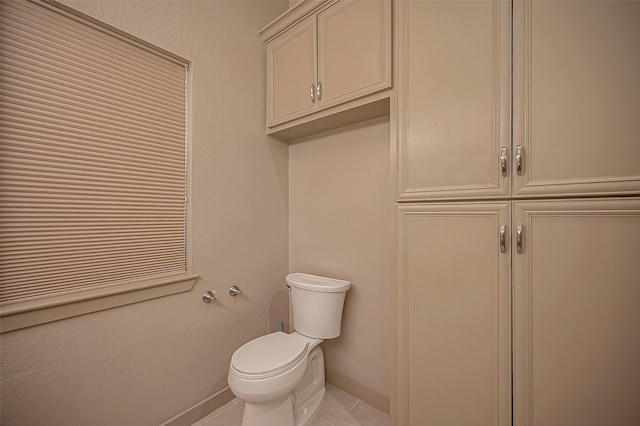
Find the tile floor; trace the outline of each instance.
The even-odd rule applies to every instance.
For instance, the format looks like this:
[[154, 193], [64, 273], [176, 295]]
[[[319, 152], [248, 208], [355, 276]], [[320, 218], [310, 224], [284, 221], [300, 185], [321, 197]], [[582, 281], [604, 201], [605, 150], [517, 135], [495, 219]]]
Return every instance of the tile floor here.
[[[320, 408], [308, 426], [389, 426], [389, 415], [367, 404], [353, 396], [327, 383], [326, 393]], [[228, 403], [192, 425], [193, 426], [241, 426], [243, 403], [238, 398]]]

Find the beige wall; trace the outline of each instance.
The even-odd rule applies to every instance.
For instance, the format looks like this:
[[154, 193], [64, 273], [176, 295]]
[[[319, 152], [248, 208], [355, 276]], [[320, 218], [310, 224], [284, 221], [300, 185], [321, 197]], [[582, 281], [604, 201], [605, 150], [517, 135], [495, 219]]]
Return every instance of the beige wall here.
[[310, 137], [290, 146], [290, 270], [350, 280], [353, 284], [346, 297], [342, 333], [339, 338], [323, 342], [327, 380], [368, 402], [388, 412], [389, 408], [390, 381], [389, 377], [393, 322], [393, 298], [394, 220], [391, 199], [389, 156], [390, 130], [388, 119], [379, 119], [318, 136]]
[[[1, 338], [1, 424], [14, 425], [157, 425], [225, 388], [229, 358], [235, 349], [246, 341], [277, 328], [280, 320], [287, 318], [287, 295], [283, 285], [288, 266], [288, 147], [264, 135], [264, 50], [257, 31], [288, 8], [288, 2], [248, 1], [151, 2], [147, 1], [64, 1], [69, 5], [192, 61], [191, 181], [191, 225], [192, 271], [201, 275], [193, 291], [3, 334]], [[201, 293], [210, 289], [218, 290], [219, 302], [209, 305], [202, 304]], [[226, 289], [235, 282], [245, 291], [245, 296], [232, 299]]]

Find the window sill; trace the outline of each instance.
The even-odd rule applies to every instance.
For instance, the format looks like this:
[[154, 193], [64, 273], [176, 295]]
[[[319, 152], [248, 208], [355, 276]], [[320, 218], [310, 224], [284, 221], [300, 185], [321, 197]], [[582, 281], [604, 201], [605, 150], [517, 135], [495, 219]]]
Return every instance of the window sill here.
[[183, 274], [178, 276], [167, 277], [91, 290], [70, 294], [55, 296], [44, 299], [10, 303], [0, 306], [0, 333], [11, 331], [81, 315], [127, 305], [191, 290], [199, 276], [194, 274]]

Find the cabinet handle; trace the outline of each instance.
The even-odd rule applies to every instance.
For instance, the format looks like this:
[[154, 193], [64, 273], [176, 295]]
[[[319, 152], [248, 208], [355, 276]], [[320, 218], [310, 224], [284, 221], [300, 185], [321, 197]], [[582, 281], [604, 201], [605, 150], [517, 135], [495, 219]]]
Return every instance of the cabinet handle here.
[[523, 251], [523, 245], [524, 229], [523, 224], [519, 223], [518, 223], [516, 227], [516, 245], [517, 253], [522, 253]]
[[504, 224], [500, 224], [499, 237], [500, 251], [503, 253], [507, 252], [506, 251], [506, 225]]
[[312, 104], [313, 103], [315, 102], [315, 95], [316, 91], [315, 84], [312, 84], [310, 90], [310, 95]]
[[322, 87], [321, 82], [318, 82], [317, 85], [317, 99], [320, 101], [322, 98], [321, 93]]
[[503, 177], [507, 177], [507, 149], [506, 147], [502, 147], [500, 151], [500, 163], [501, 173]]
[[522, 145], [517, 145], [516, 148], [515, 164], [516, 168], [516, 172], [518, 175], [522, 175], [523, 163], [523, 156], [524, 154]]

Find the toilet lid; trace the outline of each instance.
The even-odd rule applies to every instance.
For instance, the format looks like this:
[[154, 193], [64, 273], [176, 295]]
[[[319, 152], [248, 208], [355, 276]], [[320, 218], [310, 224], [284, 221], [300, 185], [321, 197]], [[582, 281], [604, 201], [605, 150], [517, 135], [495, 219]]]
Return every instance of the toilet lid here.
[[242, 373], [252, 375], [275, 375], [284, 371], [288, 370], [297, 364], [307, 353], [308, 343], [302, 339], [298, 339], [292, 334], [287, 334], [280, 332], [276, 332], [255, 339], [241, 346], [233, 355], [231, 361], [233, 368]]

